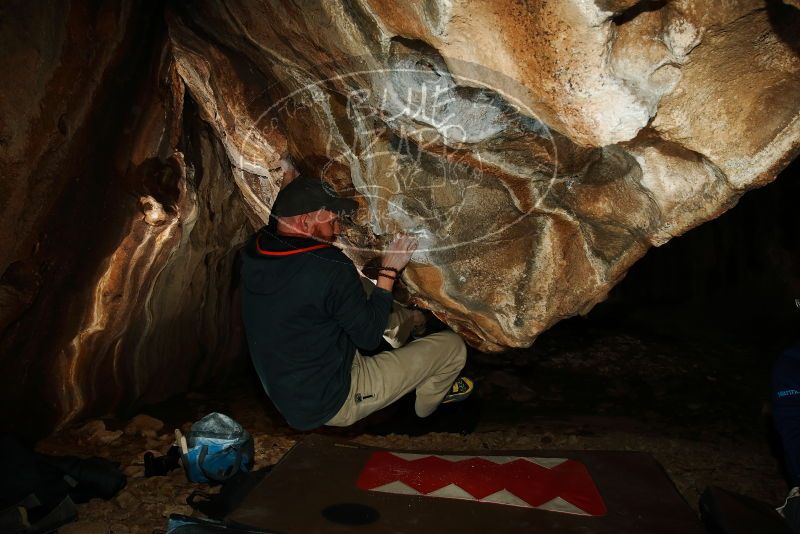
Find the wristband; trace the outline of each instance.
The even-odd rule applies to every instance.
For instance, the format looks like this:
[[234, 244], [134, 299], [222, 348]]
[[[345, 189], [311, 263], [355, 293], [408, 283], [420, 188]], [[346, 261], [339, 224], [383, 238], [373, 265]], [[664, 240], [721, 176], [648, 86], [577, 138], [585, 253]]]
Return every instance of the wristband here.
[[380, 273], [379, 272], [378, 277], [384, 277], [392, 280], [396, 280], [396, 276], [390, 276], [386, 274], [382, 273]]
[[392, 267], [383, 267], [383, 266], [378, 269], [380, 270], [384, 270], [391, 271], [397, 274], [399, 274], [400, 270]]

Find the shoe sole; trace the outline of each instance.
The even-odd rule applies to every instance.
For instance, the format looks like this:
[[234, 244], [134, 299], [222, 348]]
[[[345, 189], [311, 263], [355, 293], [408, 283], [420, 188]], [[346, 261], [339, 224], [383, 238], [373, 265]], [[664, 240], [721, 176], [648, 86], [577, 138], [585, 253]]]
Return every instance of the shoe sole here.
[[470, 390], [469, 392], [462, 394], [457, 395], [459, 396], [452, 396], [443, 400], [441, 404], [447, 404], [461, 402], [465, 400], [471, 396], [472, 391]]

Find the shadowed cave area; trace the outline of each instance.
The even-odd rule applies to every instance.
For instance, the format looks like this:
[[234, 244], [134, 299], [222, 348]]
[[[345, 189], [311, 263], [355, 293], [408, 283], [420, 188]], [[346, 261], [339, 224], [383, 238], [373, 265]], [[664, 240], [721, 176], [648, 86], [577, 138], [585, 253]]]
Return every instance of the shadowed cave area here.
[[[737, 0], [724, 7], [690, 1], [611, 0], [548, 2], [282, 2], [237, 0], [228, 2], [6, 2], [0, 9], [0, 114], [0, 408], [5, 438], [41, 455], [109, 459], [127, 482], [114, 493], [79, 498], [58, 532], [163, 532], [169, 515], [218, 517], [186, 501], [194, 490], [218, 495], [226, 485], [191, 482], [180, 467], [156, 477], [145, 466], [145, 454], [163, 458], [196, 421], [213, 411], [230, 415], [254, 437], [254, 471], [270, 470], [297, 444], [316, 437], [393, 450], [456, 454], [555, 451], [618, 451], [648, 453], [661, 465], [696, 532], [740, 532], [713, 529], [698, 500], [712, 485], [759, 502], [755, 525], [787, 527], [775, 511], [793, 485], [791, 451], [775, 424], [772, 368], [783, 352], [798, 342], [800, 283], [800, 159], [800, 7], [791, 1]], [[358, 203], [336, 244], [362, 273], [374, 279], [384, 251], [398, 231], [415, 235], [419, 245], [392, 290], [395, 301], [425, 311], [430, 328], [452, 330], [465, 342], [468, 354], [463, 373], [475, 380], [475, 392], [463, 402], [442, 405], [429, 417], [416, 416], [414, 392], [348, 427], [292, 428], [270, 399], [255, 370], [242, 315], [242, 255], [249, 238], [270, 222], [275, 198], [299, 174], [325, 181], [332, 192]], [[550, 520], [563, 514], [550, 508], [505, 513], [501, 504], [488, 504], [509, 532], [650, 532], [614, 508], [614, 497], [600, 485], [610, 527]], [[332, 501], [324, 511], [284, 512], [318, 518], [306, 531], [375, 531], [425, 531], [389, 524], [386, 514]], [[20, 507], [2, 491], [3, 522]], [[44, 515], [41, 506], [14, 531], [23, 532]], [[659, 532], [695, 532], [667, 521]], [[313, 476], [303, 491], [316, 496]], [[372, 353], [393, 349], [386, 341]]]

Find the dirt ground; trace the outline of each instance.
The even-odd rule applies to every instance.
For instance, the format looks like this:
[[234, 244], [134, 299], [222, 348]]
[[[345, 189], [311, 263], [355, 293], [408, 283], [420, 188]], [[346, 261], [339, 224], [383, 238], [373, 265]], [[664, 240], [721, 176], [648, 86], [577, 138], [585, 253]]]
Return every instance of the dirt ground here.
[[[498, 355], [471, 354], [467, 370], [479, 384], [475, 395], [465, 403], [445, 407], [425, 421], [414, 417], [409, 398], [346, 431], [325, 429], [321, 432], [369, 445], [398, 449], [443, 450], [496, 450], [581, 449], [645, 451], [651, 454], [662, 464], [687, 502], [696, 509], [699, 494], [711, 484], [778, 505], [787, 493], [776, 454], [772, 450], [767, 404], [769, 371], [776, 349], [731, 342], [686, 340], [638, 334], [574, 321], [564, 323], [542, 337], [533, 348]], [[256, 446], [256, 468], [275, 464], [304, 434], [288, 429], [252, 377], [230, 377], [213, 390], [190, 393], [159, 405], [140, 409], [159, 421], [144, 418], [94, 421], [58, 433], [40, 442], [37, 449], [48, 453], [106, 457], [119, 462], [129, 477], [127, 487], [110, 501], [95, 500], [79, 506], [80, 520], [60, 530], [64, 533], [163, 533], [169, 513], [197, 514], [186, 503], [186, 498], [194, 489], [217, 490], [188, 482], [180, 469], [164, 477], [144, 478], [143, 455], [147, 449], [162, 455], [174, 441], [173, 428], [189, 429], [191, 422], [214, 410], [233, 416], [253, 434]]]

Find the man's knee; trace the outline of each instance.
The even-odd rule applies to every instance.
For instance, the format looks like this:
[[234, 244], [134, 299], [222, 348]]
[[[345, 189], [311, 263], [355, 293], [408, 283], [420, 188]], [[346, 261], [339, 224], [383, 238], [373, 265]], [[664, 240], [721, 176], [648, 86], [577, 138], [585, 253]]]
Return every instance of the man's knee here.
[[450, 361], [459, 366], [459, 369], [465, 365], [467, 357], [467, 351], [466, 346], [462, 338], [454, 332], [450, 331], [443, 331], [436, 334], [442, 336], [446, 345], [448, 353], [450, 356]]

